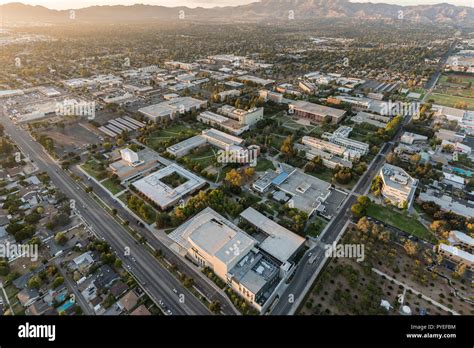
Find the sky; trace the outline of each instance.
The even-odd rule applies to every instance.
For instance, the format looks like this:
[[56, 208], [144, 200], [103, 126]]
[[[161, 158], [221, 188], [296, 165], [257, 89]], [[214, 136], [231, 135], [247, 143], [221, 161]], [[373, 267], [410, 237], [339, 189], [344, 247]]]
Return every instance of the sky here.
[[[0, 0], [0, 4], [3, 4], [13, 2], [20, 2], [33, 5], [41, 5], [49, 8], [58, 9], [80, 8], [95, 5], [131, 5], [137, 3], [141, 3], [154, 5], [173, 6], [182, 6], [195, 7], [199, 6], [206, 7], [220, 6], [237, 5], [245, 4], [257, 1], [255, 0]], [[377, 3], [387, 3], [403, 5], [431, 4], [444, 2], [456, 5], [474, 7], [474, 0], [371, 0], [370, 2]], [[351, 0], [354, 2], [369, 2], [368, 0]]]

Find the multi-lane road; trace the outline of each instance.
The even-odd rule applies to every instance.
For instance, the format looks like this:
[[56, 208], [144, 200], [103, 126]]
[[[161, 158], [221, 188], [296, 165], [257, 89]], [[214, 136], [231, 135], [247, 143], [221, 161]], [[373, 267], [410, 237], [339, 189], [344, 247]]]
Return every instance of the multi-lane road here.
[[116, 209], [121, 218], [129, 221], [129, 226], [131, 227], [142, 236], [146, 238], [148, 244], [152, 246], [155, 250], [161, 250], [166, 260], [178, 266], [178, 268], [188, 276], [192, 276], [194, 281], [200, 292], [206, 296], [210, 301], [219, 301], [222, 312], [227, 315], [238, 315], [240, 314], [231, 303], [228, 297], [209, 279], [204, 276], [198, 269], [191, 265], [185, 260], [169, 249], [168, 244], [163, 242], [147, 228], [140, 224], [137, 218], [129, 211], [122, 206], [118, 199], [112, 197], [101, 185], [97, 184], [95, 180], [91, 180], [81, 171], [76, 168], [72, 172], [86, 181], [92, 187], [94, 192], [99, 196], [102, 201], [108, 205], [110, 209]]
[[[77, 183], [72, 180], [67, 173], [60, 168], [57, 163], [50, 158], [41, 145], [34, 141], [27, 132], [14, 125], [6, 115], [0, 113], [0, 121], [5, 126], [5, 131], [17, 145], [21, 151], [33, 161], [41, 171], [47, 172], [54, 184], [70, 198], [75, 200], [77, 209], [84, 219], [98, 236], [106, 240], [121, 257], [124, 265], [133, 275], [152, 299], [156, 302], [162, 300], [174, 315], [200, 315], [211, 314], [206, 306], [195, 297], [167, 270], [141, 245], [133, 238], [123, 226], [112, 218], [92, 197], [79, 187]], [[123, 255], [128, 246], [130, 253], [130, 258]]]
[[313, 280], [326, 261], [324, 245], [328, 245], [338, 240], [344, 231], [344, 227], [351, 217], [351, 206], [356, 202], [358, 195], [364, 195], [376, 174], [385, 160], [385, 157], [392, 147], [393, 143], [387, 143], [372, 162], [365, 173], [360, 179], [354, 189], [345, 200], [338, 213], [329, 223], [317, 244], [305, 254], [299, 263], [291, 282], [271, 311], [271, 315], [283, 315], [294, 314], [297, 308], [299, 301], [301, 301], [309, 287], [309, 283]]

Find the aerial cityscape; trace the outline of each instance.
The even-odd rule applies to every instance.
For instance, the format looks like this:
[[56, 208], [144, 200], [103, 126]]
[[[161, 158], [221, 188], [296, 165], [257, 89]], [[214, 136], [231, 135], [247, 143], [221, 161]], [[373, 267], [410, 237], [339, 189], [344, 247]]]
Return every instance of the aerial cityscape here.
[[[342, 316], [413, 317], [473, 317], [474, 303], [474, 9], [470, 1], [440, 4], [415, 1], [407, 5], [329, 0], [200, 1], [188, 8], [192, 1], [143, 4], [98, 2], [89, 7], [75, 4], [0, 3], [0, 328], [4, 318], [41, 316], [46, 324], [56, 316], [93, 317], [139, 316], [159, 317], [161, 325], [169, 316], [255, 316], [263, 323], [268, 316], [298, 316], [307, 321]], [[455, 340], [455, 331], [448, 325], [424, 337]], [[43, 337], [28, 322], [13, 334], [20, 338]], [[402, 333], [425, 333], [412, 326]]]

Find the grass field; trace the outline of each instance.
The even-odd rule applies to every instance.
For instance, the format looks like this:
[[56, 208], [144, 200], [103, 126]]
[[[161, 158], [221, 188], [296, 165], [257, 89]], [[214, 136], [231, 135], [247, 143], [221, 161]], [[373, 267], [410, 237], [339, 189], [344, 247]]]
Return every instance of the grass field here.
[[428, 96], [427, 100], [434, 100], [434, 104], [438, 104], [451, 107], [455, 107], [457, 103], [466, 103], [467, 105], [467, 109], [470, 110], [474, 110], [474, 98], [469, 98], [449, 95], [436, 93], [433, 93]]
[[210, 147], [203, 153], [199, 153], [195, 154], [191, 153], [186, 156], [193, 162], [202, 166], [202, 168], [205, 168], [213, 164], [214, 158], [215, 158], [217, 154], [215, 150], [211, 147]]
[[281, 136], [276, 134], [272, 134], [270, 140], [270, 145], [276, 149], [279, 150], [281, 147], [286, 137], [285, 136]]
[[275, 168], [273, 164], [270, 160], [266, 159], [258, 159], [257, 162], [257, 164], [255, 168], [256, 171], [261, 171], [261, 172], [269, 170], [274, 170]]
[[474, 77], [460, 74], [443, 74], [440, 78], [433, 93], [428, 96], [428, 100], [433, 99], [437, 105], [438, 104], [453, 107], [457, 104], [462, 103], [466, 103], [469, 110], [474, 110]]
[[114, 195], [124, 190], [124, 187], [118, 184], [114, 183], [112, 179], [108, 179], [100, 183], [104, 186], [104, 187]]
[[416, 218], [407, 216], [389, 208], [371, 203], [367, 210], [367, 215], [381, 221], [398, 229], [420, 238], [435, 243], [436, 239]]
[[81, 168], [86, 171], [89, 175], [99, 180], [99, 175], [102, 171], [98, 165], [99, 165], [96, 161], [92, 160], [81, 165]]
[[189, 128], [184, 125], [175, 125], [166, 129], [160, 130], [153, 133], [148, 137], [148, 143], [147, 145], [153, 148], [156, 148], [174, 139], [175, 138], [182, 137], [182, 132], [190, 132], [189, 137], [193, 136], [193, 130]]

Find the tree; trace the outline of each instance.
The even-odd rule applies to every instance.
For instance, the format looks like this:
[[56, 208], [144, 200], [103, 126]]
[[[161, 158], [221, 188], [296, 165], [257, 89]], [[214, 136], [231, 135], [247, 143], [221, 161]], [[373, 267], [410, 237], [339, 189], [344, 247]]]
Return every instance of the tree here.
[[221, 306], [219, 301], [213, 301], [209, 306], [209, 308], [212, 312], [217, 314], [220, 313], [221, 309]]
[[122, 266], [122, 260], [118, 258], [116, 258], [114, 262], [114, 266], [117, 268], [123, 267]]
[[410, 157], [410, 162], [415, 165], [418, 164], [421, 159], [421, 155], [420, 155], [416, 153], [414, 154]]
[[238, 187], [242, 186], [243, 180], [242, 176], [241, 175], [236, 169], [233, 169], [227, 173], [225, 179], [225, 181], [229, 183], [231, 186]]
[[194, 282], [193, 278], [189, 277], [186, 277], [184, 281], [183, 280], [183, 285], [187, 288], [191, 288], [193, 286]]
[[248, 167], [244, 169], [244, 174], [247, 180], [251, 179], [254, 176], [255, 172], [255, 168], [251, 167]]
[[462, 278], [465, 273], [466, 269], [466, 264], [462, 262], [457, 265], [457, 266], [454, 273], [455, 277]]
[[29, 288], [34, 289], [39, 289], [42, 283], [41, 278], [37, 276], [34, 276], [30, 278], [27, 284]]
[[431, 230], [439, 235], [443, 234], [444, 233], [450, 229], [447, 222], [443, 220], [435, 220], [431, 223], [430, 228]]
[[362, 217], [364, 213], [364, 207], [358, 203], [352, 205], [351, 210], [352, 214], [356, 217]]
[[9, 264], [7, 260], [1, 260], [0, 263], [0, 276], [6, 276], [10, 273], [10, 269]]
[[58, 244], [62, 246], [65, 245], [68, 239], [64, 233], [62, 232], [57, 232], [55, 236], [55, 242]]
[[404, 248], [407, 253], [407, 254], [411, 256], [415, 254], [417, 250], [417, 244], [412, 241], [408, 239], [407, 239], [404, 244]]
[[352, 174], [349, 168], [342, 168], [336, 167], [336, 172], [334, 175], [334, 179], [339, 183], [345, 185], [343, 184], [348, 184], [352, 178]]
[[364, 233], [368, 233], [371, 230], [372, 224], [367, 218], [368, 217], [363, 217], [361, 218], [360, 218], [357, 224], [357, 229], [362, 232]]
[[290, 158], [293, 154], [294, 156], [293, 138], [290, 134], [283, 142], [281, 146], [280, 151], [288, 157], [286, 158]]
[[367, 208], [369, 206], [370, 200], [367, 196], [359, 196], [357, 199], [357, 201], [362, 207]]
[[59, 276], [55, 278], [52, 284], [52, 287], [55, 288], [63, 284], [64, 282], [64, 278], [60, 276]]

